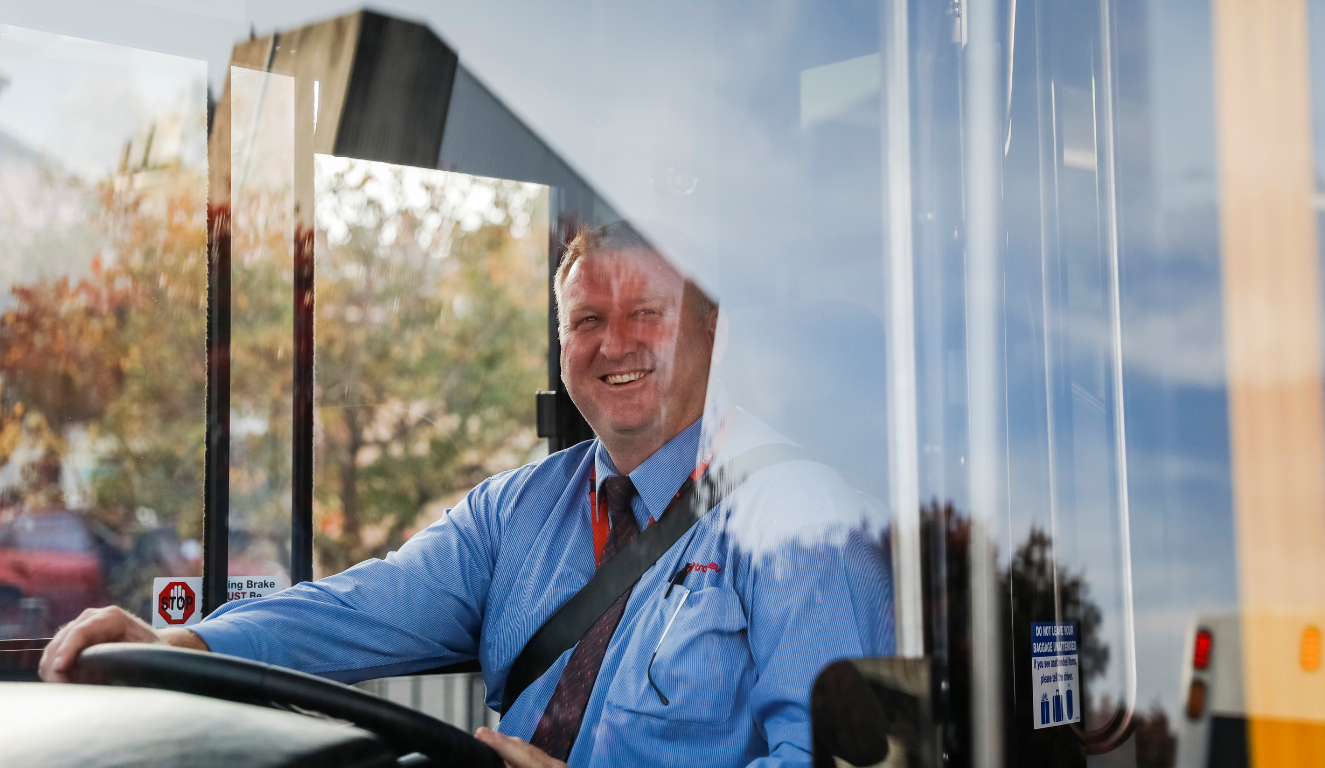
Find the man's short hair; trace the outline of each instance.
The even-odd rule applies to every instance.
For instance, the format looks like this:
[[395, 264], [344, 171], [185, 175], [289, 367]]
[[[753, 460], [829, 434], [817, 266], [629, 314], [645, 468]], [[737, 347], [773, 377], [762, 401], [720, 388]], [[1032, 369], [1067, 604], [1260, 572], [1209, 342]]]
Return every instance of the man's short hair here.
[[[625, 221], [618, 221], [597, 227], [583, 226], [578, 229], [575, 235], [567, 244], [557, 268], [554, 280], [554, 293], [558, 307], [558, 335], [566, 323], [562, 307], [563, 286], [570, 270], [577, 261], [592, 255], [630, 250], [645, 250], [667, 260], [653, 245]], [[696, 319], [702, 320], [719, 306], [692, 279], [685, 278], [683, 304], [688, 304], [695, 313]]]

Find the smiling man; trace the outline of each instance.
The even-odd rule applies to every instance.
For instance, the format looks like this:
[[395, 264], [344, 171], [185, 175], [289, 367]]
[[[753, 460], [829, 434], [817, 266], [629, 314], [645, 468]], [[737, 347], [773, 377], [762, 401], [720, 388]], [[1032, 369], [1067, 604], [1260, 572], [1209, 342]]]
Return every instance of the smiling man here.
[[696, 766], [809, 765], [808, 691], [817, 672], [834, 659], [892, 653], [891, 581], [873, 508], [824, 465], [797, 459], [757, 469], [720, 505], [692, 526], [597, 618], [579, 640], [522, 688], [511, 669], [537, 630], [663, 513], [686, 482], [759, 446], [789, 442], [730, 405], [708, 375], [720, 329], [718, 307], [628, 225], [583, 230], [568, 247], [556, 274], [563, 380], [598, 438], [482, 482], [453, 509], [390, 555], [265, 598], [228, 603], [191, 630], [154, 631], [119, 608], [93, 609], [60, 631], [43, 656], [44, 679], [66, 681], [80, 649], [105, 641], [162, 642], [260, 660], [347, 682], [413, 672], [478, 658], [493, 706], [506, 703], [499, 733], [482, 728], [477, 735], [513, 766], [613, 766], [655, 764]]

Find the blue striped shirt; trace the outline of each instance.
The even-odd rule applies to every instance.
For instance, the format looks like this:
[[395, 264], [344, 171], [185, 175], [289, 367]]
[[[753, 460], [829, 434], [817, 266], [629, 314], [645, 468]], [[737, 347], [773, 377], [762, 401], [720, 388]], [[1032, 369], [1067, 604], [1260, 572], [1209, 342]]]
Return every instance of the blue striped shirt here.
[[[674, 765], [681, 766], [808, 765], [811, 745], [807, 705], [813, 677], [830, 661], [848, 657], [893, 653], [892, 585], [887, 554], [880, 545], [880, 507], [847, 487], [829, 467], [799, 460], [762, 469], [680, 539], [637, 584], [608, 649], [568, 762], [573, 766]], [[338, 574], [263, 598], [230, 602], [193, 628], [214, 651], [268, 662], [347, 682], [403, 674], [476, 658], [482, 663], [491, 708], [499, 706], [507, 673], [528, 639], [595, 571], [588, 490], [593, 467], [599, 482], [618, 473], [596, 439], [483, 481], [458, 505], [385, 558], [369, 560]], [[632, 506], [641, 528], [660, 515], [696, 464], [706, 437], [697, 421], [629, 474], [639, 493]], [[529, 739], [572, 652], [568, 651], [522, 694], [500, 723], [502, 732]], [[715, 467], [749, 446], [785, 440], [742, 413], [712, 462]], [[686, 563], [697, 563], [684, 584], [691, 592], [665, 595], [668, 578]], [[652, 678], [671, 703], [664, 705], [645, 675], [656, 648]]]

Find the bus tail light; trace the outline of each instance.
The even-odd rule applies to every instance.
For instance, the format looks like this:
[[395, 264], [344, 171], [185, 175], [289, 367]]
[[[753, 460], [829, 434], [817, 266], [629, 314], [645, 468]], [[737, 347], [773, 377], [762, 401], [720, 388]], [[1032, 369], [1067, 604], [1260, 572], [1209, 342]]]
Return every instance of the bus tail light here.
[[1206, 669], [1209, 665], [1212, 642], [1212, 636], [1210, 630], [1200, 629], [1196, 634], [1193, 657], [1193, 666], [1195, 669], [1202, 670]]
[[1204, 712], [1206, 703], [1207, 691], [1205, 683], [1199, 680], [1195, 680], [1191, 682], [1186, 708], [1186, 713], [1189, 718], [1195, 720], [1200, 719]]
[[1319, 669], [1321, 661], [1322, 643], [1321, 629], [1313, 625], [1305, 628], [1302, 634], [1300, 650], [1300, 665], [1306, 671], [1313, 672]]

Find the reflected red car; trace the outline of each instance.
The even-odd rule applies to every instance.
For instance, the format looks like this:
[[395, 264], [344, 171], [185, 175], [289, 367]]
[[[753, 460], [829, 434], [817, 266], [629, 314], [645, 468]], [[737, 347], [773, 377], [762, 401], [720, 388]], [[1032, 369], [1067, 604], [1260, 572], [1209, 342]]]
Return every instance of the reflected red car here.
[[[48, 632], [77, 616], [83, 609], [107, 604], [100, 559], [94, 541], [81, 517], [69, 510], [22, 512], [0, 523], [0, 614], [12, 614], [20, 601], [24, 601], [25, 612], [31, 614], [26, 621], [44, 626], [28, 626], [27, 631]], [[0, 624], [5, 624], [7, 617], [0, 615]]]

